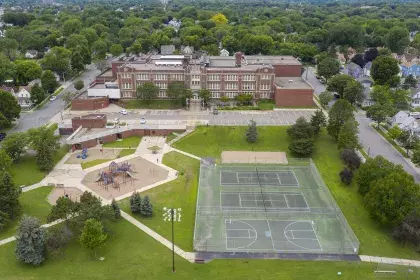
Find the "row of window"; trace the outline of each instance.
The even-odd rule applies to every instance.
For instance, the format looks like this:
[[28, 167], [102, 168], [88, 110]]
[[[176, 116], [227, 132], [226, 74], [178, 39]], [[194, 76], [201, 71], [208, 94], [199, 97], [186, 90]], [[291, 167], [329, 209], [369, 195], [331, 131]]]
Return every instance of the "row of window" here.
[[[135, 97], [134, 93], [130, 91], [122, 91], [122, 97], [125, 98], [130, 98]], [[238, 92], [225, 92], [225, 96], [226, 96], [229, 98], [235, 98], [238, 94]], [[165, 90], [160, 90], [158, 94], [158, 97], [161, 98], [166, 98], [167, 96], [167, 94]], [[212, 98], [219, 98], [221, 97], [221, 93], [218, 91], [212, 91], [211, 94], [212, 94]], [[270, 93], [266, 92], [264, 93], [260, 93], [260, 98], [265, 99], [271, 98], [270, 97]], [[255, 97], [254, 93], [249, 93], [251, 94]]]
[[[184, 79], [184, 74], [154, 74], [153, 76], [155, 80], [167, 80], [169, 75], [171, 79], [172, 80], [176, 80], [183, 81]], [[150, 80], [150, 74], [146, 73], [142, 74], [136, 74], [136, 80]], [[228, 81], [238, 81], [238, 75], [234, 74], [228, 74], [226, 75], [225, 76], [225, 80]], [[217, 74], [212, 74], [208, 75], [208, 81], [219, 81], [221, 75]], [[255, 75], [248, 74], [244, 74], [246, 75], [243, 75], [243, 81], [255, 81]], [[131, 74], [129, 73], [123, 73], [119, 75], [122, 78], [131, 78]], [[191, 80], [201, 80], [200, 75], [191, 75]], [[271, 75], [261, 75], [261, 79], [263, 80], [267, 80], [271, 79]]]
[[[171, 75], [165, 74], [153, 74], [154, 80], [167, 80], [169, 75], [172, 81], [173, 80], [183, 81], [184, 79], [184, 74], [169, 74]], [[136, 74], [136, 80], [150, 80], [150, 74], [145, 73], [143, 74]], [[122, 73], [124, 74], [121, 74], [121, 78], [131, 78], [131, 74], [126, 73]]]
[[[238, 90], [238, 84], [236, 83], [226, 83], [225, 85], [225, 89], [230, 90]], [[207, 88], [211, 90], [216, 90], [220, 89], [220, 83], [208, 83], [208, 84]], [[247, 83], [243, 84], [242, 85], [242, 89], [245, 90], [255, 90], [255, 84], [251, 83], [247, 84]], [[167, 83], [160, 83], [158, 82], [154, 84], [159, 87], [161, 89], [166, 89], [168, 85]], [[270, 90], [271, 86], [268, 84], [261, 84], [260, 86], [260, 90]], [[122, 89], [132, 89], [132, 84], [130, 83], [122, 83]], [[200, 83], [196, 81], [192, 81], [192, 85], [198, 86], [201, 84]]]
[[[228, 81], [238, 81], [238, 75], [234, 74], [226, 74], [225, 76], [225, 80]], [[210, 81], [219, 81], [221, 75], [217, 74], [210, 74], [207, 76], [207, 80]], [[255, 75], [249, 74], [245, 74], [242, 76], [242, 80], [245, 81], [255, 81]], [[261, 79], [264, 80], [269, 80], [271, 79], [271, 75], [261, 75]]]

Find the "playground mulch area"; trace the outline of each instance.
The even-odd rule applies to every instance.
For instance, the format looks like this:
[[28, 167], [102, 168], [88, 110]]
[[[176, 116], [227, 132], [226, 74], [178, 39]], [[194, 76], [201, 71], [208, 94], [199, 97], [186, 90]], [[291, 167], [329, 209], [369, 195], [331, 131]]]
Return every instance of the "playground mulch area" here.
[[120, 153], [123, 149], [102, 149], [102, 151], [99, 149], [88, 149], [87, 151], [87, 155], [88, 155], [86, 159], [78, 158], [77, 157], [77, 156], [82, 154], [82, 150], [78, 150], [78, 151], [73, 153], [70, 158], [66, 161], [66, 164], [79, 164], [99, 159], [107, 159], [111, 160], [117, 158]]
[[82, 191], [76, 188], [72, 187], [55, 187], [48, 196], [47, 199], [50, 204], [55, 205], [58, 198], [60, 197], [67, 196], [71, 200], [75, 202], [79, 201], [79, 197], [84, 193]]
[[[116, 173], [113, 181], [118, 183], [105, 185], [102, 180], [98, 180], [100, 173], [109, 171], [109, 167], [102, 168], [88, 173], [82, 181], [84, 185], [105, 199], [112, 199], [134, 191], [140, 191], [147, 186], [166, 179], [169, 172], [165, 169], [147, 160], [140, 157], [136, 157], [127, 161], [131, 166], [131, 170], [128, 175], [123, 173], [125, 172]], [[122, 162], [117, 164], [121, 166]]]

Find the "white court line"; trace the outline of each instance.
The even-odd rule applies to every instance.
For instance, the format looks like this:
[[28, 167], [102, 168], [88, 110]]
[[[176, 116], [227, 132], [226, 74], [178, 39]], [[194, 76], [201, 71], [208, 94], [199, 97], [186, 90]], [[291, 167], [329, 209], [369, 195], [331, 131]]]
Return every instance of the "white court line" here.
[[255, 228], [249, 224], [245, 222], [240, 220], [236, 220], [237, 223], [242, 223], [248, 225], [254, 231], [255, 235], [255, 237], [253, 241], [247, 245], [245, 246], [240, 247], [236, 247], [228, 248], [227, 240], [227, 236], [226, 231], [227, 230], [225, 227], [226, 244], [226, 251], [231, 250], [245, 249], [250, 246], [254, 243], [255, 243], [258, 238], [258, 234]]
[[292, 239], [295, 239], [293, 232], [293, 230], [290, 230], [292, 237]]
[[240, 194], [239, 197], [239, 203], [241, 208], [243, 208], [242, 203], [242, 199]]
[[285, 194], [283, 194], [286, 204], [288, 209], [290, 209], [287, 199]]
[[272, 244], [273, 250], [276, 250], [274, 243], [274, 240], [273, 239], [271, 230], [270, 225], [268, 220], [266, 220], [267, 222], [268, 227], [270, 234], [270, 236]]
[[316, 236], [315, 232], [312, 230], [288, 230], [292, 232], [293, 238], [295, 240], [317, 240], [319, 239], [307, 238], [298, 238], [294, 237], [293, 232], [313, 232], [315, 236]]
[[282, 185], [280, 177], [278, 173], [276, 171], [276, 175], [278, 179], [280, 185]]
[[321, 251], [323, 251], [322, 247], [320, 243], [315, 230], [314, 231], [314, 227], [313, 224], [314, 226], [314, 221], [313, 220], [310, 222], [315, 236], [317, 239], [317, 243], [318, 241], [319, 246], [321, 249]]

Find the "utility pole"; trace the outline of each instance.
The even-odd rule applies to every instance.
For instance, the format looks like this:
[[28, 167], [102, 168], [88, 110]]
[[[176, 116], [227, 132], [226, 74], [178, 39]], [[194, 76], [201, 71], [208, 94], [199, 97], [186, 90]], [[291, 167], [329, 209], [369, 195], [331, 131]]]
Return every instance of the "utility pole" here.
[[164, 207], [163, 209], [163, 213], [164, 221], [169, 221], [171, 222], [172, 234], [172, 272], [176, 272], [175, 263], [175, 259], [174, 231], [174, 222], [178, 221], [179, 223], [181, 220], [181, 208], [176, 208], [178, 209]]
[[174, 257], [175, 259], [174, 248], [174, 210], [172, 207], [171, 211], [171, 215], [172, 231], [172, 272], [173, 272], [177, 271], [175, 269], [175, 261]]

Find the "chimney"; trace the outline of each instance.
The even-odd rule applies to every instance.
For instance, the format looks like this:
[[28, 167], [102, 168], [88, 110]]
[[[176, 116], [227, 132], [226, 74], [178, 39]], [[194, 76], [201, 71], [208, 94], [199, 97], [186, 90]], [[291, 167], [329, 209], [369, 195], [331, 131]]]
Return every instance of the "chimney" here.
[[236, 66], [240, 67], [241, 66], [242, 58], [243, 55], [242, 52], [236, 52], [235, 55], [235, 62]]

